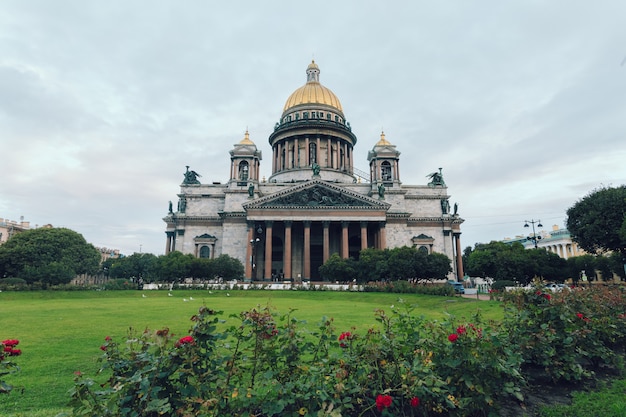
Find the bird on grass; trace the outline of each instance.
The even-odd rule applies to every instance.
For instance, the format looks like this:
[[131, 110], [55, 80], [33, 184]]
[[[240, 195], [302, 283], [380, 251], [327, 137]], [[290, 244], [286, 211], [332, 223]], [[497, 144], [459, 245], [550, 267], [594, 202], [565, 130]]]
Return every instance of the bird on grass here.
[[193, 296], [192, 298], [190, 295], [189, 300], [193, 300]]
[[172, 297], [173, 295], [169, 292], [168, 291], [168, 296]]
[[148, 297], [144, 294], [142, 294], [142, 298], [146, 298]]
[[231, 295], [228, 293], [225, 295], [229, 297]]

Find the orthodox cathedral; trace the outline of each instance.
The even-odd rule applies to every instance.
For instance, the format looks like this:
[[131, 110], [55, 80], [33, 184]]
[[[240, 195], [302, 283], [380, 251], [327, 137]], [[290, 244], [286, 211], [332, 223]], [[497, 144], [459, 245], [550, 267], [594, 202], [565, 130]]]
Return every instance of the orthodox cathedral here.
[[368, 154], [369, 174], [354, 168], [353, 152], [357, 139], [345, 117], [341, 103], [334, 93], [320, 83], [320, 69], [314, 61], [306, 69], [306, 83], [287, 98], [281, 117], [270, 136], [272, 174], [267, 180], [259, 176], [262, 153], [246, 132], [244, 138], [230, 150], [230, 180], [226, 183], [201, 183], [196, 172], [187, 168], [181, 185], [176, 209], [171, 202], [166, 218], [166, 254], [176, 250], [202, 258], [213, 258], [225, 253], [240, 260], [245, 266], [245, 281], [294, 280], [320, 280], [318, 268], [335, 253], [344, 258], [355, 257], [365, 248], [379, 249], [410, 246], [429, 253], [437, 252], [449, 256], [456, 279], [463, 276], [461, 259], [460, 226], [463, 221], [457, 213], [457, 205], [451, 208], [441, 168], [429, 175], [431, 181], [422, 185], [407, 185], [400, 182], [400, 153], [383, 132]]

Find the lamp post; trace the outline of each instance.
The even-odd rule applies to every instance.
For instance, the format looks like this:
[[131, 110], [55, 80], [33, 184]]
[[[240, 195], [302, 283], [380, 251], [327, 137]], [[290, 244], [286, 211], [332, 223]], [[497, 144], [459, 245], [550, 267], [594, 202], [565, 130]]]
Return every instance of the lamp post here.
[[537, 224], [537, 227], [543, 227], [540, 221], [541, 220], [537, 220], [531, 219], [530, 221], [526, 220], [525, 221], [524, 227], [526, 228], [530, 227], [529, 222], [532, 226], [532, 235], [527, 237], [527, 240], [529, 240], [533, 241], [535, 249], [539, 248], [538, 247], [538, 242], [541, 238], [541, 236], [537, 236], [536, 233], [535, 228], [535, 224]]
[[254, 280], [255, 274], [255, 267], [256, 267], [255, 263], [256, 247], [260, 240], [259, 238], [255, 238], [250, 240], [251, 250], [251, 257], [250, 261], [251, 265], [251, 280]]

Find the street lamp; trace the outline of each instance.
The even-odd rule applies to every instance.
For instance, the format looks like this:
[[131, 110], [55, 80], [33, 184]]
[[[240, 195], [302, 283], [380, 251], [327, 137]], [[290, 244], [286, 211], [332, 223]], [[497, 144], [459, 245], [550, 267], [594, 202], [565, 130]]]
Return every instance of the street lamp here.
[[535, 230], [535, 224], [537, 224], [537, 227], [543, 227], [539, 220], [537, 220], [531, 219], [530, 221], [526, 220], [525, 221], [524, 227], [526, 228], [530, 227], [528, 223], [532, 224], [532, 235], [527, 237], [527, 240], [533, 241], [535, 249], [539, 248], [538, 247], [538, 241], [542, 238], [541, 236], [537, 236]]

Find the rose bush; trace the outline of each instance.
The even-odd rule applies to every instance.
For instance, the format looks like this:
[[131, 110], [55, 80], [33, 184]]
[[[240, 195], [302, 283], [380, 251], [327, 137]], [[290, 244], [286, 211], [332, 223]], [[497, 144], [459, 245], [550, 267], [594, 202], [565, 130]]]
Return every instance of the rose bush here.
[[626, 312], [626, 293], [623, 286], [601, 286], [586, 288], [574, 288], [570, 290], [554, 293], [549, 293], [544, 290], [528, 291], [519, 290], [508, 292], [504, 295], [505, 309], [504, 323], [508, 330], [510, 344], [519, 348], [526, 368], [534, 370], [556, 382], [561, 380], [576, 381], [593, 376], [594, 371], [599, 365], [621, 368], [623, 359], [621, 354], [626, 338], [626, 320], [619, 317]]
[[317, 327], [311, 328], [293, 317], [293, 311], [281, 315], [268, 308], [251, 309], [236, 316], [238, 323], [227, 327], [220, 318], [221, 313], [204, 307], [192, 319], [193, 325], [187, 336], [175, 337], [166, 329], [129, 334], [128, 340], [118, 342], [108, 337], [104, 340], [101, 372], [107, 379], [102, 385], [78, 372], [72, 394], [73, 416], [162, 415], [199, 416], [434, 416], [483, 416], [498, 413], [498, 405], [511, 400], [523, 401], [522, 389], [526, 383], [521, 370], [535, 367], [554, 380], [583, 378], [601, 363], [619, 367], [620, 349], [624, 346], [626, 315], [623, 290], [587, 290], [551, 294], [544, 291], [502, 293], [506, 312], [502, 323], [485, 322], [478, 313], [468, 321], [450, 317], [443, 321], [428, 321], [414, 315], [412, 308], [401, 302], [389, 311], [375, 311], [376, 326], [366, 329], [344, 329], [337, 333], [332, 320], [324, 317]]
[[[167, 329], [130, 334], [127, 341], [120, 343], [107, 337], [103, 345], [102, 372], [110, 376], [102, 387], [79, 372], [72, 393], [73, 416], [103, 416], [126, 415], [130, 410], [137, 416], [173, 415], [200, 416], [284, 416], [333, 416], [426, 415], [442, 413], [452, 416], [465, 416], [493, 407], [496, 400], [513, 396], [520, 399], [519, 388], [523, 381], [519, 373], [519, 359], [504, 347], [506, 338], [498, 324], [484, 323], [476, 316], [471, 323], [429, 322], [413, 316], [411, 308], [401, 304], [403, 309], [392, 308], [390, 315], [381, 310], [375, 313], [380, 326], [360, 332], [353, 329], [336, 334], [332, 319], [323, 319], [316, 329], [309, 331], [290, 312], [281, 316], [267, 308], [247, 311], [238, 316], [240, 324], [218, 332], [219, 313], [204, 307], [191, 320], [195, 323], [187, 337], [175, 338]], [[451, 328], [458, 337], [454, 345], [447, 340]]]
[[4, 393], [8, 393], [12, 390], [13, 386], [4, 381], [5, 376], [17, 372], [19, 368], [16, 363], [9, 358], [21, 355], [22, 351], [15, 347], [19, 344], [19, 340], [15, 339], [8, 339], [0, 342], [0, 394]]

